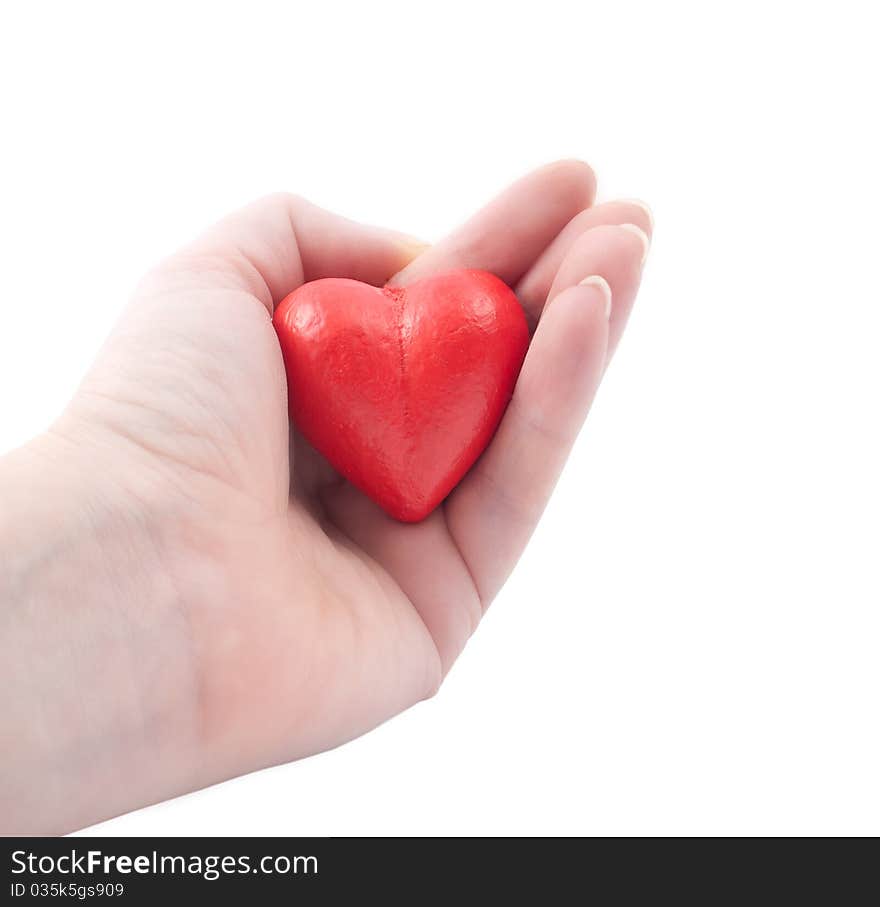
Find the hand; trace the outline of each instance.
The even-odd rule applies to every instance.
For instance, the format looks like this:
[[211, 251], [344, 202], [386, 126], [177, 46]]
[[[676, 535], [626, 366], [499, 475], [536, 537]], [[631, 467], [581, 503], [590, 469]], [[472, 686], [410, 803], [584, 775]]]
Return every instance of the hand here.
[[[148, 275], [66, 412], [46, 435], [5, 461], [6, 487], [31, 531], [18, 529], [15, 544], [51, 545], [41, 570], [20, 567], [10, 595], [27, 593], [28, 608], [5, 611], [2, 712], [20, 716], [17, 734], [0, 737], [7, 781], [0, 780], [0, 806], [18, 831], [70, 828], [241, 773], [339, 745], [435, 692], [521, 553], [550, 494], [626, 321], [639, 281], [651, 219], [642, 205], [620, 201], [592, 207], [594, 176], [583, 163], [563, 162], [539, 170], [514, 185], [448, 238], [428, 249], [401, 235], [351, 223], [291, 196], [272, 196], [233, 215]], [[515, 288], [535, 332], [512, 402], [490, 447], [441, 508], [419, 525], [398, 524], [335, 473], [288, 425], [285, 376], [271, 317], [274, 305], [303, 282], [332, 275], [399, 284], [454, 267], [487, 268]], [[609, 321], [601, 280], [578, 285], [593, 274], [606, 279], [613, 301]]]

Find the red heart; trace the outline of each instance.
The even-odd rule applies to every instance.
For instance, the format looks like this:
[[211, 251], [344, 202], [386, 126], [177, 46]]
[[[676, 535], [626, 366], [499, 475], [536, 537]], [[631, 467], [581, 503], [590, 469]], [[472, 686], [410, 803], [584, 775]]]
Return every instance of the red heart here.
[[463, 270], [424, 279], [404, 288], [378, 288], [354, 280], [330, 278], [307, 283], [286, 297], [277, 308], [273, 318], [287, 370], [291, 418], [305, 437], [344, 476], [398, 520], [413, 522], [426, 517], [461, 479], [491, 439], [509, 400], [528, 345], [528, 328], [516, 296], [500, 279], [485, 271]]

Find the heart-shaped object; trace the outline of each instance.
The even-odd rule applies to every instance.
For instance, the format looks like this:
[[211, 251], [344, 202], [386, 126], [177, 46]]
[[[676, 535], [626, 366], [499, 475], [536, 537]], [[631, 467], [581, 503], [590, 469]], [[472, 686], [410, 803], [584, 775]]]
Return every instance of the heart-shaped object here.
[[528, 326], [515, 294], [496, 276], [480, 270], [461, 270], [423, 279], [406, 287], [376, 287], [349, 279], [326, 278], [306, 283], [281, 301], [273, 316], [287, 371], [291, 420], [339, 472], [398, 520], [412, 522], [423, 519], [449, 494], [488, 444], [508, 403], [528, 345]]

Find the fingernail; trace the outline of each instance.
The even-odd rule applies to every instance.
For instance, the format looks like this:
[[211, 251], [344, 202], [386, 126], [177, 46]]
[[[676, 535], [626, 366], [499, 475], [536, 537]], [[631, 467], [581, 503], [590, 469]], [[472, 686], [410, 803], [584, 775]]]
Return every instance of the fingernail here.
[[606, 319], [610, 317], [612, 305], [612, 295], [610, 287], [607, 281], [602, 277], [598, 275], [592, 275], [580, 281], [578, 285], [594, 287], [599, 292], [603, 299]]
[[648, 236], [642, 229], [635, 225], [629, 223], [620, 225], [622, 229], [632, 233], [638, 237], [642, 247], [642, 253], [640, 266], [643, 266], [646, 260], [650, 246], [650, 240]]
[[401, 249], [407, 260], [412, 260], [429, 248], [431, 244], [416, 237], [405, 234], [399, 234], [396, 239], [397, 244]]
[[651, 210], [647, 204], [639, 199], [630, 198], [620, 200], [625, 204], [640, 208], [644, 213], [649, 225], [649, 232], [653, 234], [654, 226], [654, 218]]

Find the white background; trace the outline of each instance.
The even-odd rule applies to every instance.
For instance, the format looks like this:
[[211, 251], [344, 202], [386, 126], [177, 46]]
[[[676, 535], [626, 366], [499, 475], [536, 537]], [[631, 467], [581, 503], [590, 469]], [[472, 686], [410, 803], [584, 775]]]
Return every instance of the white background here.
[[0, 83], [3, 99], [0, 187], [0, 451], [13, 447], [44, 427], [70, 395], [140, 272], [226, 211], [270, 190], [290, 189], [347, 215], [437, 238], [517, 175], [555, 157], [584, 157], [598, 170], [601, 197], [641, 196], [655, 209], [656, 238], [636, 312], [560, 487], [527, 554], [438, 697], [337, 751], [244, 778], [100, 825], [105, 834], [880, 834], [878, 507], [880, 145], [877, 138], [878, 37], [865, 3], [462, 3], [249, 3], [21, 4], [0, 25]]

